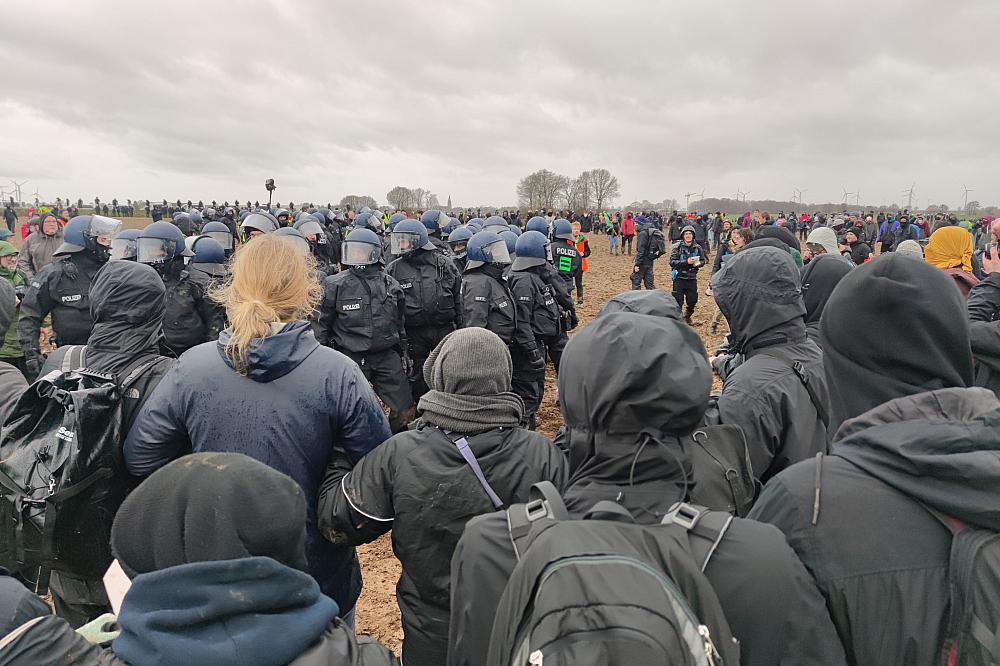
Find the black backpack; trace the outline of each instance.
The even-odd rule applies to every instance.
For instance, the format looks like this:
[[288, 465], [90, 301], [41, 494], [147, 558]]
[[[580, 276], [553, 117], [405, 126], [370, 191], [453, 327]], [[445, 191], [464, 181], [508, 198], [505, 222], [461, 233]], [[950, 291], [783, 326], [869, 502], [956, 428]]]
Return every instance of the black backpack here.
[[122, 395], [150, 368], [165, 359], [156, 355], [140, 358], [123, 372], [120, 384], [114, 376], [84, 368], [73, 369], [82, 362], [83, 347], [71, 347], [66, 353], [62, 369], [53, 371], [35, 381], [17, 401], [4, 424], [0, 438], [0, 565], [11, 571], [38, 574], [41, 581], [49, 568], [89, 578], [101, 578], [112, 560], [109, 543], [111, 526], [117, 509], [132, 486], [123, 461]]
[[692, 502], [715, 511], [724, 511], [743, 518], [749, 513], [758, 491], [759, 481], [754, 477], [748, 443], [741, 427], [734, 425], [711, 425], [701, 427], [684, 440], [684, 447], [690, 454], [694, 478], [694, 487], [690, 495]]
[[648, 250], [651, 256], [654, 260], [663, 256], [666, 252], [666, 245], [665, 238], [661, 230], [654, 228], [649, 230], [649, 243]]
[[545, 482], [532, 486], [530, 502], [513, 506], [506, 512], [513, 545], [519, 560], [501, 596], [490, 639], [488, 665], [576, 666], [689, 664], [703, 666], [739, 663], [739, 647], [732, 634], [714, 590], [702, 571], [734, 518], [730, 515], [681, 504], [658, 525], [636, 525], [626, 510], [613, 502], [601, 501], [581, 520], [571, 520], [553, 484]]

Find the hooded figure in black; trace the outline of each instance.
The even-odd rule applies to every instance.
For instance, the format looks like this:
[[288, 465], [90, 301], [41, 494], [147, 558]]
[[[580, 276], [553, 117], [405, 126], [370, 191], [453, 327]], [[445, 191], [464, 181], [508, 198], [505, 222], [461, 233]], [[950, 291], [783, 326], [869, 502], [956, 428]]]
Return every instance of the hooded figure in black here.
[[784, 534], [822, 590], [852, 664], [927, 664], [941, 662], [950, 606], [949, 567], [952, 534], [928, 508], [967, 524], [1000, 531], [1000, 401], [986, 389], [972, 388], [973, 368], [962, 296], [941, 269], [892, 253], [866, 263], [844, 278], [827, 304], [821, 328], [836, 427], [829, 458], [801, 462], [776, 475], [764, 489], [749, 517], [775, 524]]
[[833, 255], [819, 255], [811, 260], [801, 271], [801, 276], [803, 299], [806, 310], [805, 318], [807, 333], [810, 339], [819, 344], [819, 331], [821, 318], [827, 301], [837, 285], [851, 270], [851, 266]]
[[339, 609], [306, 571], [306, 501], [297, 482], [248, 456], [232, 453], [198, 453], [179, 459], [156, 472], [128, 497], [116, 517], [111, 535], [112, 552], [132, 584], [123, 599], [117, 621], [122, 632], [112, 643], [113, 655], [105, 655], [110, 664], [170, 663], [263, 665], [278, 664], [394, 664], [390, 652], [370, 639], [358, 639], [337, 617]]
[[[129, 261], [113, 261], [106, 264], [98, 271], [90, 290], [90, 311], [94, 324], [86, 345], [82, 350], [72, 346], [59, 347], [47, 360], [41, 374], [62, 368], [65, 362], [73, 369], [84, 367], [116, 376], [120, 380], [147, 361], [157, 360], [132, 381], [122, 397], [122, 433], [128, 432], [140, 408], [172, 365], [172, 359], [160, 356], [158, 346], [162, 337], [165, 291], [163, 283], [155, 270], [148, 266]], [[57, 613], [75, 627], [109, 610], [102, 580], [81, 578], [70, 572], [52, 572], [50, 590]], [[66, 359], [71, 353], [73, 361]]]
[[545, 436], [519, 428], [524, 403], [511, 390], [513, 367], [509, 351], [496, 334], [475, 326], [449, 333], [428, 357], [423, 369], [429, 389], [418, 405], [421, 415], [414, 428], [392, 437], [362, 459], [353, 469], [334, 460], [328, 468], [319, 500], [319, 524], [325, 536], [336, 543], [358, 544], [369, 542], [391, 529], [393, 550], [404, 568], [396, 589], [404, 632], [403, 659], [408, 666], [438, 666], [444, 663], [448, 647], [450, 557], [469, 518], [496, 510], [497, 506], [464, 457], [461, 447], [477, 461], [485, 480], [503, 506], [527, 500], [530, 486], [545, 479], [561, 487], [566, 479], [566, 458]]
[[[716, 301], [730, 327], [729, 353], [742, 355], [743, 361], [731, 370], [722, 372], [724, 384], [718, 405], [722, 423], [742, 426], [749, 444], [754, 473], [764, 482], [776, 473], [791, 464], [826, 451], [829, 400], [823, 368], [823, 352], [807, 336], [799, 272], [789, 254], [777, 248], [761, 247], [745, 249], [729, 258], [724, 267], [711, 278]], [[725, 366], [715, 361], [716, 368]]]
[[[600, 500], [615, 501], [629, 511], [638, 524], [658, 525], [675, 502], [687, 499], [691, 486], [690, 460], [681, 438], [691, 433], [703, 420], [712, 380], [700, 336], [671, 313], [667, 316], [615, 312], [601, 315], [572, 338], [563, 356], [567, 362], [558, 378], [565, 426], [560, 437], [568, 450], [570, 477], [561, 494], [571, 515], [580, 517]], [[843, 653], [824, 604], [811, 579], [778, 532], [748, 520], [734, 519], [704, 571], [717, 594], [734, 635], [740, 640], [743, 664], [843, 664]], [[471, 519], [452, 558], [452, 601], [448, 665], [469, 666], [485, 663], [496, 608], [508, 578], [517, 562], [504, 512]], [[633, 304], [649, 311], [661, 310], [652, 301]]]

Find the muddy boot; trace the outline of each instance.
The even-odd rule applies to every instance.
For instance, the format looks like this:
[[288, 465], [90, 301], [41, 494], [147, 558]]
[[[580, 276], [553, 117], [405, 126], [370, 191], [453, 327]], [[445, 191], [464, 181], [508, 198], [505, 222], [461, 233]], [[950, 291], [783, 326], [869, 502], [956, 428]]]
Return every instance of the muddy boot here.
[[693, 307], [689, 306], [685, 306], [685, 312], [683, 318], [685, 322], [689, 325], [693, 326], [692, 318], [693, 312]]

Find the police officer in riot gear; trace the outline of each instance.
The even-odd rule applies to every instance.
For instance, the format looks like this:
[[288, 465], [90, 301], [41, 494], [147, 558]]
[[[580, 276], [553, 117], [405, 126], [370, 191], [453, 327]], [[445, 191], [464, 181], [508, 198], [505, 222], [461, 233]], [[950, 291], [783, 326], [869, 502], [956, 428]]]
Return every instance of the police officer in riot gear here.
[[224, 281], [228, 274], [225, 251], [222, 245], [212, 237], [207, 235], [202, 235], [195, 238], [191, 247], [193, 254], [188, 264], [189, 270], [203, 273], [209, 280], [210, 285], [214, 286]]
[[255, 237], [264, 234], [275, 232], [279, 227], [277, 220], [268, 213], [262, 212], [248, 214], [241, 222], [240, 227], [241, 240], [245, 243], [250, 241]]
[[447, 240], [451, 253], [452, 260], [460, 272], [464, 272], [466, 266], [467, 256], [467, 244], [474, 234], [472, 230], [467, 226], [463, 226], [456, 229], [450, 233]]
[[574, 281], [577, 274], [582, 272], [583, 257], [576, 245], [571, 224], [568, 220], [560, 218], [553, 221], [553, 239], [551, 249], [553, 263], [561, 278], [567, 282], [567, 289], [571, 294], [574, 287]]
[[326, 252], [328, 260], [330, 275], [338, 270], [341, 262], [341, 249], [345, 234], [343, 225], [347, 224], [343, 214], [339, 209], [332, 209], [324, 207], [317, 210], [313, 215], [320, 223], [326, 236]]
[[183, 233], [174, 225], [167, 222], [149, 224], [141, 233], [137, 241], [138, 261], [151, 266], [160, 274], [166, 289], [165, 314], [163, 322], [164, 339], [162, 344], [164, 353], [178, 357], [191, 347], [216, 339], [226, 323], [220, 307], [208, 297], [209, 279], [203, 272], [190, 270], [185, 266], [184, 259], [187, 253]]
[[234, 242], [234, 237], [230, 232], [226, 224], [219, 221], [213, 221], [205, 224], [202, 230], [202, 235], [214, 239], [222, 247], [226, 260], [232, 255], [235, 249]]
[[319, 215], [309, 214], [303, 214], [293, 227], [301, 233], [309, 244], [310, 251], [317, 263], [319, 270], [328, 275], [336, 272], [337, 268], [332, 259], [332, 252], [327, 234], [323, 226], [318, 219]]
[[382, 246], [377, 234], [366, 228], [351, 230], [344, 243], [342, 261], [344, 270], [323, 280], [323, 298], [318, 310], [318, 320], [314, 327], [318, 341], [346, 355], [356, 362], [384, 404], [389, 407], [389, 421], [393, 434], [404, 430], [415, 414], [415, 405], [407, 377], [412, 373], [408, 356], [405, 323], [406, 299], [398, 282], [382, 270]]
[[428, 390], [422, 372], [424, 361], [445, 335], [464, 325], [464, 318], [461, 289], [462, 277], [452, 261], [441, 254], [428, 238], [426, 226], [414, 220], [404, 220], [396, 225], [390, 237], [392, 254], [400, 257], [388, 264], [387, 273], [396, 279], [405, 293], [406, 311], [406, 332], [413, 369], [410, 379], [414, 402]]
[[427, 210], [421, 217], [420, 221], [426, 229], [429, 240], [442, 255], [446, 256], [450, 256], [450, 249], [447, 243], [442, 240], [442, 231], [450, 224], [451, 219], [447, 214], [442, 211], [436, 210]]
[[137, 239], [141, 232], [139, 229], [124, 229], [113, 235], [109, 260], [113, 261], [120, 260], [124, 260], [135, 261], [137, 256]]
[[44, 362], [39, 340], [42, 322], [51, 312], [53, 336], [56, 346], [86, 344], [93, 325], [90, 309], [89, 288], [99, 268], [110, 258], [112, 238], [122, 225], [119, 220], [96, 215], [74, 217], [63, 230], [63, 243], [54, 254], [55, 260], [40, 270], [34, 277], [21, 302], [18, 335], [25, 357], [25, 362], [29, 375], [36, 376]]

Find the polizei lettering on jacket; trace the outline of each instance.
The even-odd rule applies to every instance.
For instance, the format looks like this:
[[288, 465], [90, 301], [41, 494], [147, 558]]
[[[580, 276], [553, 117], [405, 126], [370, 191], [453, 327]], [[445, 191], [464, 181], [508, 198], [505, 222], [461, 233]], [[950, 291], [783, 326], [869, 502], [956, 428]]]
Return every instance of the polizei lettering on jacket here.
[[77, 294], [73, 295], [61, 296], [61, 302], [66, 303], [70, 303], [79, 301], [83, 298], [81, 294]]
[[356, 311], [361, 309], [361, 303], [355, 303], [351, 304], [346, 304], [342, 305], [342, 311]]

